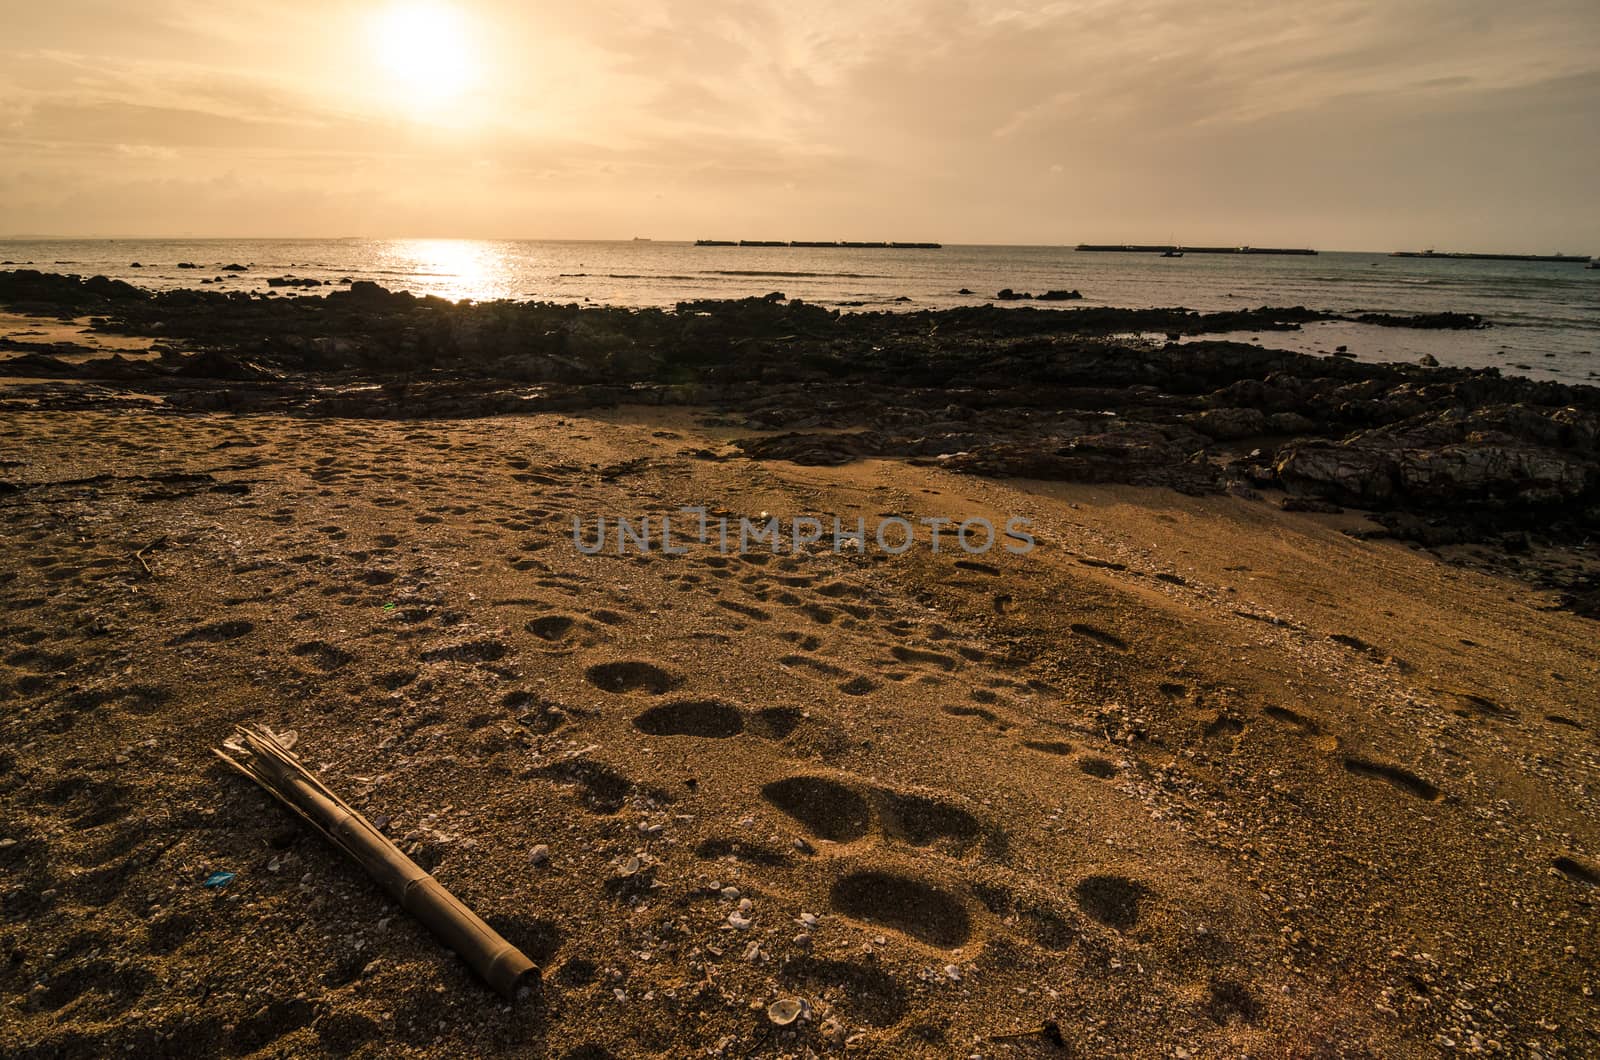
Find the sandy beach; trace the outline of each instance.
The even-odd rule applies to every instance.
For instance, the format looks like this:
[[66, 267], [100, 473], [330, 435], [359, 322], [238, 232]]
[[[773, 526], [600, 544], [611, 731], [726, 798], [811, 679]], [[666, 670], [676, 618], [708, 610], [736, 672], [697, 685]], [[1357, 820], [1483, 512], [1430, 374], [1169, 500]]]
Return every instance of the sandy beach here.
[[[1024, 406], [1029, 380], [893, 380], [893, 332], [871, 380], [776, 390], [769, 375], [857, 341], [790, 308], [773, 329], [742, 302], [695, 319], [701, 349], [817, 344], [765, 362], [764, 404], [702, 362], [691, 376], [656, 360], [677, 317], [644, 314], [606, 381], [559, 379], [555, 360], [509, 380], [500, 362], [441, 379], [445, 351], [386, 376], [361, 363], [360, 345], [411, 310], [387, 304], [294, 344], [242, 345], [216, 307], [87, 306], [71, 300], [4, 321], [14, 360], [0, 365], [3, 664], [0, 1047], [9, 1056], [995, 1056], [1432, 1056], [1442, 1051], [1578, 1057], [1600, 1047], [1593, 979], [1600, 858], [1600, 680], [1582, 580], [1594, 573], [1581, 530], [1528, 511], [1579, 510], [1593, 479], [1592, 393], [1518, 390], [1497, 423], [1568, 424], [1569, 434], [1422, 435], [1415, 418], [1488, 415], [1504, 379], [1309, 358], [1270, 364], [1226, 344], [1129, 346], [1053, 317], [983, 318], [982, 358], [1043, 366], [1075, 396]], [[538, 990], [507, 1005], [320, 838], [210, 754], [241, 722], [297, 734], [297, 755], [542, 968]], [[573, 520], [662, 518], [687, 506], [721, 519], [909, 520], [918, 540], [901, 554], [816, 543], [745, 551], [679, 537], [682, 554], [586, 552]], [[1431, 453], [1427, 489], [1399, 473], [1389, 497], [1318, 467], [1369, 459], [1338, 415], [1408, 432], [1404, 453]], [[1026, 519], [1033, 550], [935, 548], [922, 519]], [[1090, 391], [1069, 375], [1115, 353], [1150, 380]], [[1461, 468], [1489, 449], [1520, 470], [1474, 494]], [[593, 315], [562, 324], [569, 351], [623, 326]], [[1269, 394], [1323, 374], [1296, 422]], [[801, 1001], [800, 1018], [779, 1026], [769, 1006]]]

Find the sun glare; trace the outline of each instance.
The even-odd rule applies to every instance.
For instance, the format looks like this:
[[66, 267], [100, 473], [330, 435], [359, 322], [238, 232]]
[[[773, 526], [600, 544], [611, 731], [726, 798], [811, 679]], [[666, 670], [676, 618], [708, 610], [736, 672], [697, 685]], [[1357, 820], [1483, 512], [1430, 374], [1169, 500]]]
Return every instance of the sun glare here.
[[458, 9], [447, 3], [413, 0], [394, 4], [377, 15], [372, 35], [375, 56], [392, 82], [394, 99], [413, 113], [435, 118], [449, 109], [472, 87], [476, 72], [476, 58], [465, 18]]

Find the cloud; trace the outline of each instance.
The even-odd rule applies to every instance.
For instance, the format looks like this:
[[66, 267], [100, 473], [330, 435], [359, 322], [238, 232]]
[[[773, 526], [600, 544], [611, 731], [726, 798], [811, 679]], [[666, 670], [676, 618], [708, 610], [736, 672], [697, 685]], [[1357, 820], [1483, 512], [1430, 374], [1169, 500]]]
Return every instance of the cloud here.
[[405, 226], [493, 235], [496, 222], [525, 234], [694, 236], [713, 223], [789, 232], [802, 225], [844, 237], [891, 223], [949, 240], [1072, 241], [1081, 238], [1154, 238], [1183, 226], [1187, 239], [1383, 246], [1425, 217], [1439, 245], [1514, 237], [1499, 217], [1515, 216], [1521, 238], [1552, 239], [1582, 217], [1583, 237], [1600, 244], [1600, 226], [1576, 177], [1600, 163], [1589, 127], [1600, 113], [1600, 19], [1591, 0], [1407, 0], [1069, 0], [998, 5], [975, 1], [611, 0], [555, 7], [502, 0], [458, 0], [478, 49], [484, 87], [455, 115], [424, 120], [401, 106], [410, 97], [378, 70], [366, 41], [379, 0], [359, 0], [300, 9], [179, 0], [60, 0], [22, 21], [0, 46], [0, 173], [17, 195], [0, 206], [0, 229], [34, 229], [115, 215], [93, 196], [138, 208], [130, 224], [262, 226], [296, 234], [402, 233]]

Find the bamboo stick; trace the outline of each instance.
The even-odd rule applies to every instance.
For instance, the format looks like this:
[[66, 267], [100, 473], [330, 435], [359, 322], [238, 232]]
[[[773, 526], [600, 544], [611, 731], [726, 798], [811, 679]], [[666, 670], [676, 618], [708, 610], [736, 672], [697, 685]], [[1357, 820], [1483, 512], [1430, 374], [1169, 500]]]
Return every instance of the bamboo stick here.
[[405, 910], [418, 918], [437, 938], [463, 958], [471, 968], [505, 998], [513, 999], [525, 978], [538, 976], [538, 969], [529, 958], [503, 938], [357, 812], [315, 778], [274, 734], [265, 729], [241, 728], [215, 752], [224, 761], [252, 779], [352, 858]]

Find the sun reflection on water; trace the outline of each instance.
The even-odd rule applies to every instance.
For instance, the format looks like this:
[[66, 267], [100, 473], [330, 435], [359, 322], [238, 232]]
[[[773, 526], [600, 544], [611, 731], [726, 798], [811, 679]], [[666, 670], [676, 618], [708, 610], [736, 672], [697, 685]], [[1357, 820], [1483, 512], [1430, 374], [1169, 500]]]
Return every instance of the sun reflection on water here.
[[417, 294], [433, 294], [454, 301], [464, 299], [483, 301], [516, 296], [511, 280], [511, 255], [504, 245], [488, 241], [448, 239], [416, 239], [395, 241], [387, 244], [383, 267], [414, 278], [408, 286]]

